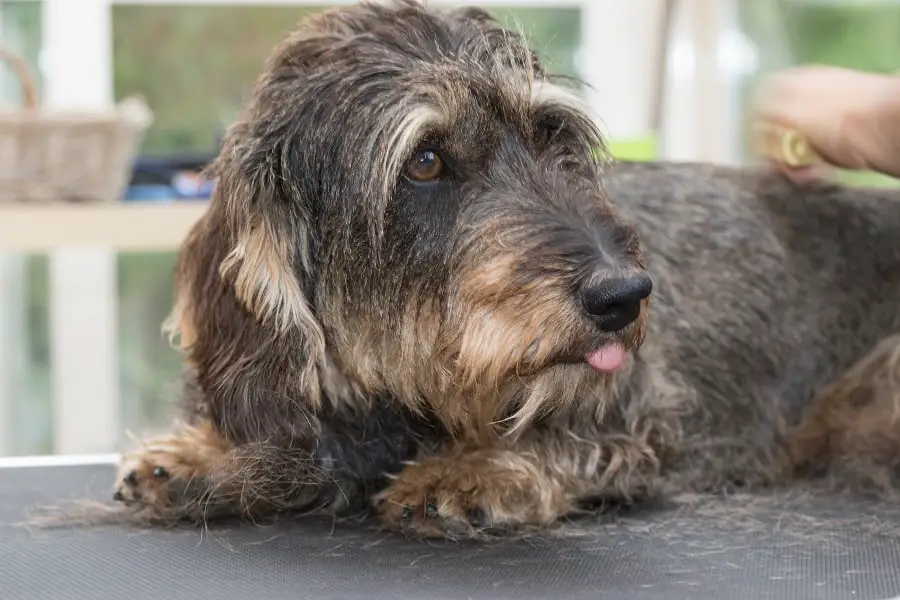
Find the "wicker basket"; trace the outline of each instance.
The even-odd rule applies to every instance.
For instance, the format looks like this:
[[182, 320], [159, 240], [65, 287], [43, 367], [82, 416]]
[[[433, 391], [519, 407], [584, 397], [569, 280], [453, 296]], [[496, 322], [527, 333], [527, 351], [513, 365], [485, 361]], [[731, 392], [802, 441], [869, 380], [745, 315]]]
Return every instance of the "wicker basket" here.
[[144, 133], [152, 120], [151, 112], [140, 98], [130, 98], [108, 111], [48, 110], [39, 106], [38, 90], [34, 76], [24, 60], [0, 48], [0, 60], [15, 73], [22, 87], [24, 107], [0, 107], [0, 205], [11, 203], [111, 202], [120, 200], [129, 182], [134, 160]]

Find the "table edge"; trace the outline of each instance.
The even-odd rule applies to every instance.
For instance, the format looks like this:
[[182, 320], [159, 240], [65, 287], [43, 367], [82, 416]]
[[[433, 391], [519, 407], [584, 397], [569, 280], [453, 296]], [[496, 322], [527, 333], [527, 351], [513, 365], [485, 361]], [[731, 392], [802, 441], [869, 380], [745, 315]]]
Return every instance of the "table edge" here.
[[0, 470], [7, 469], [51, 467], [80, 466], [113, 465], [119, 462], [121, 455], [112, 453], [106, 454], [51, 455], [35, 455], [0, 457]]

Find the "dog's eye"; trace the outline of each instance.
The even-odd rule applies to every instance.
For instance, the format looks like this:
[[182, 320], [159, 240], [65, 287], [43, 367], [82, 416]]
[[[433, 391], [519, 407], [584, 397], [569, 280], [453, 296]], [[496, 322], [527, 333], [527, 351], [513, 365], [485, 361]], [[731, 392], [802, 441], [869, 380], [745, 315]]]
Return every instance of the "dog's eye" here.
[[422, 182], [434, 181], [444, 174], [445, 167], [445, 163], [437, 153], [431, 150], [424, 150], [416, 153], [408, 163], [406, 171], [409, 178], [415, 181]]
[[540, 119], [535, 125], [535, 141], [538, 147], [542, 147], [548, 144], [562, 131], [563, 124], [560, 118], [547, 116]]

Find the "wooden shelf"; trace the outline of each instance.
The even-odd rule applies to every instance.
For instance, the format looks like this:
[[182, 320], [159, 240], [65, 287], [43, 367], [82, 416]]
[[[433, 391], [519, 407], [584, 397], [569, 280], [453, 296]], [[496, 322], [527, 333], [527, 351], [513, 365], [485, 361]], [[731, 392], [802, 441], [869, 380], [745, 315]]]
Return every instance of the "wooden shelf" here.
[[142, 202], [101, 205], [53, 205], [28, 207], [20, 205], [0, 205], [0, 252], [45, 252], [67, 247], [103, 247], [121, 251], [167, 251], [176, 250], [191, 228], [206, 210], [207, 201], [179, 201], [175, 203]]

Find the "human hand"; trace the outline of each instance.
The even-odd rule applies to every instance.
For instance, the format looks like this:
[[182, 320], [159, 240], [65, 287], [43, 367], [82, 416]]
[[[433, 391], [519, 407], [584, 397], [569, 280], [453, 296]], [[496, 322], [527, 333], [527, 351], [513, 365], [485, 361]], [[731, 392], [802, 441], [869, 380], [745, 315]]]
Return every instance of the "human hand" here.
[[836, 67], [808, 66], [781, 71], [768, 78], [756, 95], [753, 108], [754, 119], [792, 129], [804, 137], [821, 159], [821, 164], [792, 167], [783, 163], [776, 163], [776, 167], [792, 178], [802, 180], [825, 175], [833, 168], [853, 170], [877, 170], [891, 174], [893, 165], [900, 157], [892, 154], [897, 142], [894, 136], [900, 127], [900, 85], [897, 78]]

